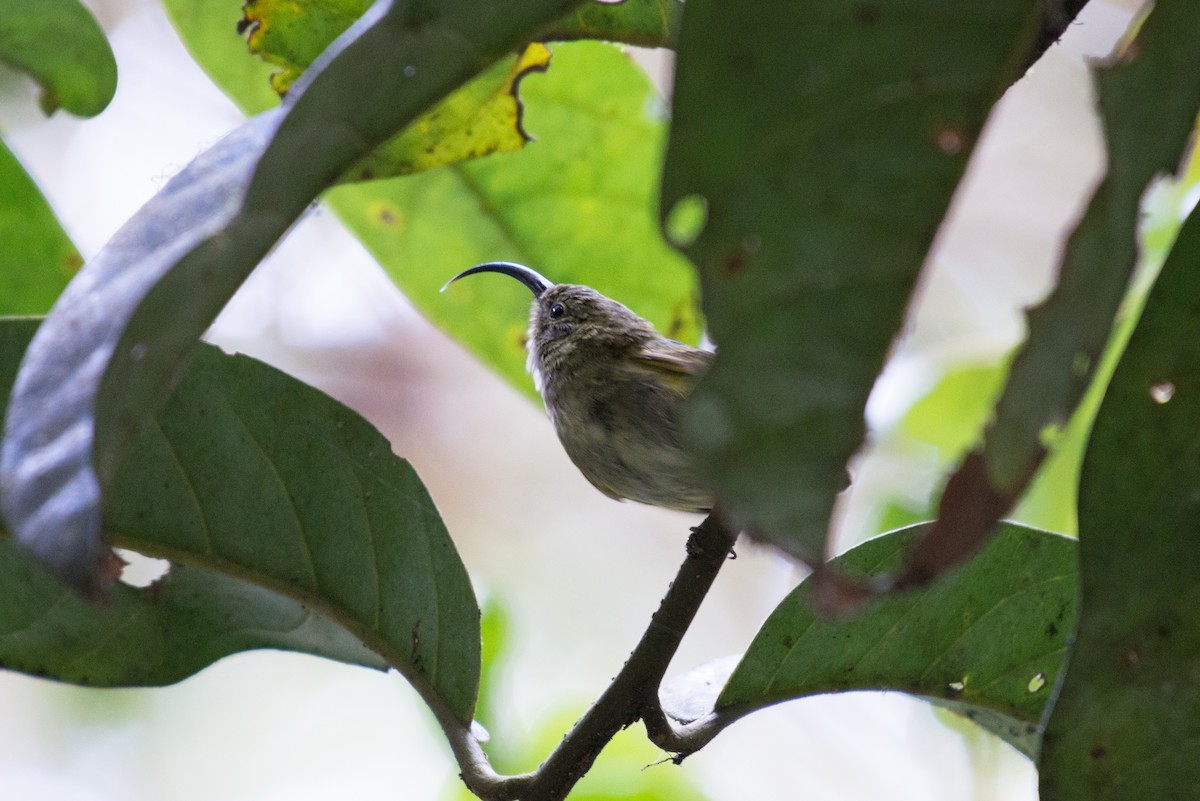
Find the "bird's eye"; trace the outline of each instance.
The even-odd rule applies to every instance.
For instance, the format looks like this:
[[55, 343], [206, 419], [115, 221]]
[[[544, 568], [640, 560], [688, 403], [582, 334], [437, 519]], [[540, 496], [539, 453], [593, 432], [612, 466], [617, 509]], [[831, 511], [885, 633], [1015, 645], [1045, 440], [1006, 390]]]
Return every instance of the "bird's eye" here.
[[556, 303], [549, 308], [549, 316], [553, 319], [561, 318], [565, 313], [565, 308], [562, 304]]

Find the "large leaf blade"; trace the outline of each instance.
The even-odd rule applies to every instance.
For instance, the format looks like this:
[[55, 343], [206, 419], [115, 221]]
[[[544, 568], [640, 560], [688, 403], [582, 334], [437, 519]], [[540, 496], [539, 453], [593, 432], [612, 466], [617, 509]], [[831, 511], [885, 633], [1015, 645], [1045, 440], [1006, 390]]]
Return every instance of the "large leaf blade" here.
[[1194, 712], [1200, 705], [1200, 623], [1194, 611], [1200, 594], [1200, 560], [1195, 540], [1200, 475], [1200, 327], [1200, 213], [1192, 211], [1151, 293], [1098, 412], [1083, 464], [1079, 496], [1081, 603], [1078, 633], [1063, 686], [1048, 724], [1040, 769], [1041, 797], [1047, 801], [1078, 799], [1165, 799], [1191, 797], [1200, 791], [1200, 768], [1193, 745], [1200, 740], [1200, 722]]
[[4, 512], [18, 540], [40, 554], [61, 576], [87, 592], [104, 590], [94, 565], [104, 550], [99, 538], [99, 499], [125, 449], [180, 374], [199, 337], [252, 268], [315, 197], [348, 168], [424, 110], [516, 44], [526, 32], [563, 13], [574, 0], [538, 0], [477, 5], [461, 0], [447, 0], [437, 10], [382, 0], [333, 45], [292, 92], [285, 107], [256, 117], [176, 176], [117, 236], [68, 288], [32, 343], [15, 389], [0, 459]]
[[[968, 557], [1029, 484], [1051, 446], [1063, 441], [1062, 433], [1093, 379], [1103, 371], [1105, 348], [1138, 258], [1137, 236], [1142, 195], [1157, 174], [1175, 169], [1191, 138], [1200, 104], [1200, 84], [1194, 81], [1173, 82], [1173, 76], [1200, 72], [1200, 53], [1194, 45], [1200, 33], [1200, 6], [1187, 2], [1158, 2], [1125, 55], [1099, 69], [1096, 76], [1107, 144], [1109, 168], [1067, 244], [1057, 286], [1045, 300], [1028, 313], [1028, 337], [1015, 357], [981, 450], [969, 455], [947, 486], [940, 503], [939, 518], [944, 520], [916, 550], [901, 583], [917, 583]], [[978, 515], [979, 498], [989, 498], [989, 510]]]
[[713, 482], [721, 508], [739, 524], [809, 563], [819, 563], [834, 497], [843, 486], [846, 462], [862, 444], [864, 405], [902, 319], [916, 276], [992, 103], [1019, 73], [1037, 31], [1039, 3], [1023, 0], [982, 5], [935, 2], [742, 4], [734, 15], [718, 3], [699, 0], [688, 4], [683, 23], [662, 203], [664, 218], [682, 201], [705, 206], [707, 219], [695, 240], [680, 243], [700, 272], [706, 318], [719, 356], [693, 398], [689, 428], [692, 447]]
[[[0, 663], [12, 668], [95, 686], [161, 685], [180, 680], [225, 655], [252, 648], [283, 648], [404, 673], [436, 710], [447, 709], [463, 725], [471, 720], [480, 673], [479, 615], [467, 574], [425, 489], [409, 465], [393, 455], [386, 440], [362, 418], [316, 390], [260, 362], [204, 346], [182, 382], [132, 448], [116, 477], [105, 508], [104, 529], [116, 545], [169, 559], [176, 566], [154, 586], [140, 590], [118, 584], [111, 606], [95, 608], [52, 579], [9, 541], [0, 542], [0, 567], [7, 593], [0, 603]], [[0, 322], [0, 401], [6, 396], [22, 351], [33, 332], [35, 321]]]
[[[764, 624], [716, 701], [717, 713], [740, 716], [767, 705], [818, 693], [888, 689], [910, 693], [969, 717], [1031, 757], [1037, 753], [1041, 721], [1063, 661], [1076, 612], [1076, 545], [1071, 539], [1007, 523], [991, 544], [970, 564], [926, 589], [878, 600], [860, 616], [840, 621], [823, 619], [813, 612], [814, 592], [811, 581], [803, 583], [779, 605]], [[872, 539], [839, 557], [834, 563], [852, 574], [879, 576], [894, 570], [928, 523]]]

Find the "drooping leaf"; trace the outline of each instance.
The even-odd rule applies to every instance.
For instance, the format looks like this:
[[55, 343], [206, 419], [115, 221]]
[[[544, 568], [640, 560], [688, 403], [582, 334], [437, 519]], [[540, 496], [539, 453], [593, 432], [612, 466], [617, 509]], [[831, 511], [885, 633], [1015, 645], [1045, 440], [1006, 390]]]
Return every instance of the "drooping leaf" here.
[[555, 282], [584, 283], [628, 305], [674, 339], [696, 342], [702, 329], [695, 310], [695, 279], [685, 260], [664, 243], [652, 210], [665, 123], [656, 111], [656, 94], [643, 72], [615, 47], [604, 43], [579, 42], [555, 46], [552, 70], [522, 82], [526, 127], [537, 140], [517, 153], [473, 161], [392, 181], [337, 187], [328, 194], [328, 203], [385, 268], [409, 298], [428, 317], [524, 391], [534, 392], [525, 368], [524, 338], [530, 301], [529, 292], [511, 280], [482, 276], [458, 283], [444, 293], [438, 292], [447, 279], [466, 267], [484, 261], [502, 259], [530, 264]]
[[0, 140], [0, 315], [24, 315], [45, 313], [81, 265], [82, 260], [36, 185], [4, 143]]
[[107, 106], [115, 92], [117, 80], [116, 62], [103, 32], [87, 8], [78, 0], [0, 0], [0, 60], [31, 75], [42, 87], [40, 105], [47, 115], [61, 107], [78, 116], [96, 116]]
[[99, 502], [126, 448], [179, 377], [200, 336], [251, 269], [315, 197], [349, 167], [463, 82], [511, 49], [526, 33], [565, 13], [575, 0], [507, 0], [479, 6], [466, 0], [446, 0], [438, 8], [381, 1], [344, 34], [292, 92], [283, 108], [257, 116], [183, 170], [124, 227], [68, 288], [30, 346], [10, 404], [0, 464], [3, 509], [17, 539], [77, 587], [93, 593], [104, 589], [95, 567], [101, 554]]
[[[1172, 76], [1200, 73], [1200, 53], [1194, 45], [1200, 33], [1200, 5], [1183, 0], [1158, 3], [1125, 56], [1096, 73], [1107, 144], [1109, 173], [1096, 190], [1088, 209], [1068, 242], [1057, 287], [1044, 302], [1029, 312], [1029, 337], [1015, 358], [982, 449], [983, 459], [970, 454], [942, 497], [939, 517], [946, 519], [916, 551], [901, 583], [922, 580], [969, 556], [1026, 487], [1058, 434], [1067, 424], [1096, 373], [1137, 258], [1136, 238], [1141, 196], [1157, 173], [1176, 169], [1200, 112], [1200, 82], [1175, 82]], [[990, 498], [990, 515], [962, 514], [977, 505], [980, 497]]]
[[[913, 694], [969, 717], [1026, 754], [1035, 756], [1040, 738], [1039, 724], [1061, 667], [1076, 613], [1076, 545], [1072, 539], [1007, 523], [974, 561], [928, 588], [878, 600], [859, 617], [840, 621], [823, 619], [814, 614], [812, 581], [805, 581], [777, 607], [760, 630], [718, 698], [715, 710], [729, 719], [774, 703], [815, 694], [856, 690], [897, 690]], [[894, 570], [928, 523], [869, 540], [834, 561], [849, 573], [877, 576]]]
[[[7, 539], [0, 542], [0, 665], [93, 686], [162, 685], [183, 679], [225, 655], [253, 648], [284, 648], [379, 668], [396, 667], [439, 709], [449, 709], [460, 723], [470, 722], [480, 671], [479, 615], [466, 572], [425, 489], [408, 464], [392, 454], [386, 440], [362, 418], [316, 390], [258, 361], [203, 347], [182, 382], [132, 448], [115, 479], [104, 513], [105, 531], [116, 545], [169, 559], [175, 565], [163, 579], [145, 590], [118, 584], [111, 606], [91, 606], [53, 579]], [[6, 400], [22, 350], [32, 335], [35, 321], [0, 321], [0, 401]]]
[[[1195, 797], [1200, 791], [1200, 766], [1194, 748], [1200, 737], [1200, 621], [1195, 612], [1200, 596], [1200, 554], [1195, 537], [1200, 516], [1200, 274], [1200, 213], [1192, 211], [1156, 284], [1101, 404], [1084, 460], [1079, 495], [1081, 605], [1078, 632], [1065, 680], [1047, 728], [1039, 770], [1042, 801], [1137, 799], [1141, 801]], [[1154, 14], [1173, 5], [1160, 2]]]
[[1034, 43], [1044, 5], [1033, 0], [1008, 0], [983, 4], [890, 2], [740, 3], [735, 12], [711, 0], [688, 0], [681, 35], [661, 210], [669, 224], [680, 202], [704, 207], [706, 219], [697, 236], [680, 237], [680, 245], [700, 271], [705, 315], [720, 355], [693, 398], [688, 431], [695, 453], [716, 486], [718, 501], [734, 521], [807, 562], [819, 562], [834, 497], [844, 484], [846, 462], [863, 443], [865, 402], [900, 324], [921, 265], [991, 106], [1019, 73]]

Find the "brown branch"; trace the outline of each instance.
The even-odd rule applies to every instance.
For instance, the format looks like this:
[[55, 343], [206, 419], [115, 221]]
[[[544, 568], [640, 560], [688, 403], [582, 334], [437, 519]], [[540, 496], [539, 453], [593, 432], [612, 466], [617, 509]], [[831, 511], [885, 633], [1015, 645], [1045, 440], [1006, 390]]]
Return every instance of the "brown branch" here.
[[732, 548], [737, 536], [714, 513], [693, 530], [687, 544], [687, 556], [644, 634], [625, 664], [608, 688], [578, 722], [536, 772], [529, 788], [522, 796], [523, 801], [560, 801], [590, 768], [604, 747], [618, 731], [639, 719], [645, 711], [658, 709], [658, 689], [684, 635]]
[[479, 744], [463, 725], [434, 709], [459, 764], [463, 781], [473, 793], [486, 801], [560, 801], [589, 770], [604, 747], [616, 733], [644, 716], [652, 728], [663, 717], [657, 695], [663, 676], [736, 540], [737, 532], [729, 530], [715, 512], [693, 530], [687, 544], [687, 556], [637, 646], [610, 685], [535, 772], [514, 776], [501, 776], [492, 770]]

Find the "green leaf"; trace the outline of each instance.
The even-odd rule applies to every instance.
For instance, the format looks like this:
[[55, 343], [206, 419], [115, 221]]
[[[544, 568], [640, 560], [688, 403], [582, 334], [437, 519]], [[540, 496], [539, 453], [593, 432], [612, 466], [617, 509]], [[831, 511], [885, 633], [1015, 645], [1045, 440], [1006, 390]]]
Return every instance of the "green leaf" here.
[[586, 284], [633, 307], [668, 336], [693, 343], [700, 338], [700, 324], [694, 308], [694, 278], [688, 264], [664, 243], [654, 218], [655, 177], [660, 163], [664, 125], [656, 110], [656, 95], [645, 74], [618, 49], [605, 43], [581, 42], [555, 46], [552, 69], [545, 75], [532, 75], [522, 83], [526, 125], [537, 140], [518, 153], [478, 160], [393, 181], [339, 187], [330, 192], [327, 201], [423, 313], [525, 392], [534, 392], [525, 370], [524, 337], [530, 302], [529, 291], [508, 279], [473, 278], [438, 294], [446, 280], [469, 265], [501, 258], [530, 264], [556, 282]]
[[239, 30], [239, 24], [243, 18], [241, 2], [215, 2], [208, 0], [162, 0], [164, 8], [182, 41], [198, 64], [221, 89], [247, 114], [255, 114], [279, 105], [279, 98], [270, 85], [270, 77], [275, 68], [252, 53]]
[[242, 28], [248, 32], [250, 50], [280, 69], [271, 76], [271, 85], [282, 96], [328, 46], [366, 12], [373, 0], [271, 0], [247, 0], [243, 6]]
[[558, 41], [584, 39], [604, 40], [651, 48], [662, 47], [674, 48], [683, 14], [684, 3], [679, 0], [625, 0], [616, 3], [600, 0], [584, 4], [571, 14], [554, 23], [537, 36], [541, 41]]
[[348, 182], [377, 179], [406, 175], [492, 154], [514, 152], [525, 146], [529, 139], [522, 125], [522, 106], [517, 94], [518, 83], [529, 73], [546, 71], [550, 61], [550, 51], [542, 45], [532, 44], [521, 53], [502, 60], [452, 94], [430, 111], [354, 165], [340, 180]]
[[81, 258], [36, 185], [4, 144], [0, 140], [0, 315], [42, 314], [46, 312], [81, 265]]
[[[519, 80], [530, 71], [545, 71], [549, 62], [550, 52], [540, 45], [530, 45], [522, 53], [503, 59], [468, 83], [352, 167], [340, 180], [347, 181], [369, 180], [405, 175], [494, 153], [513, 152], [523, 147], [529, 139], [521, 124], [521, 105], [516, 92]], [[252, 0], [245, 5], [245, 21], [251, 50], [284, 69], [272, 76], [271, 83], [282, 96], [329, 42], [342, 33], [367, 7], [365, 0], [323, 0], [301, 4], [271, 0]], [[415, 66], [404, 67], [415, 75]]]
[[1135, 44], [1138, 53], [1098, 71], [1097, 80], [1109, 157], [1109, 171], [1068, 243], [1057, 288], [1042, 304], [1030, 311], [1028, 340], [1015, 358], [1010, 376], [996, 409], [996, 421], [986, 443], [989, 473], [996, 487], [1014, 495], [1028, 480], [1031, 467], [1041, 458], [1046, 427], [1064, 425], [1093, 377], [1137, 259], [1137, 230], [1141, 197], [1156, 175], [1176, 168], [1187, 146], [1200, 108], [1200, 81], [1172, 85], [1170, 75], [1200, 72], [1200, 52], [1193, 46], [1200, 33], [1200, 7], [1185, 0], [1156, 3]]
[[[840, 621], [825, 620], [813, 614], [813, 582], [805, 581], [777, 607], [760, 630], [716, 702], [717, 711], [738, 717], [770, 704], [815, 694], [855, 690], [897, 690], [913, 694], [969, 717], [1026, 754], [1036, 755], [1040, 721], [1061, 668], [1076, 611], [1076, 549], [1074, 540], [1007, 523], [975, 560], [928, 588], [878, 600], [857, 618]], [[878, 576], [898, 568], [905, 552], [930, 524], [922, 524], [870, 540], [835, 560], [846, 572]]]
[[216, 572], [187, 565], [175, 565], [166, 579], [145, 590], [118, 584], [108, 605], [92, 605], [45, 572], [32, 556], [9, 539], [0, 538], [0, 581], [5, 589], [0, 601], [0, 667], [91, 687], [162, 686], [183, 680], [225, 656], [252, 649], [270, 648], [311, 654], [383, 670], [389, 667], [384, 659], [366, 648], [350, 632], [286, 595]]
[[330, 48], [319, 69], [309, 70], [281, 109], [263, 112], [179, 172], [117, 235], [69, 287], [35, 337], [16, 383], [0, 458], [0, 502], [17, 539], [40, 555], [60, 576], [86, 592], [103, 593], [105, 583], [95, 568], [105, 549], [100, 538], [99, 502], [128, 446], [179, 377], [200, 336], [246, 276], [315, 197], [348, 168], [482, 68], [508, 52], [523, 35], [565, 12], [575, 0], [506, 0], [481, 6], [466, 0], [446, 0], [438, 7], [381, 1]]
[[[1200, 739], [1200, 622], [1195, 609], [1200, 597], [1200, 552], [1196, 547], [1196, 522], [1200, 515], [1200, 275], [1200, 213], [1194, 210], [1184, 225], [1113, 378], [1096, 419], [1084, 461], [1079, 494], [1082, 600], [1078, 634], [1065, 680], [1047, 728], [1040, 769], [1041, 798], [1045, 801], [1190, 798], [1200, 793], [1200, 768], [1194, 746]], [[1182, 23], [1168, 14], [1159, 21], [1161, 33]], [[1169, 2], [1156, 5], [1155, 16], [1174, 7]]]
[[[1157, 4], [1128, 53], [1128, 60], [1113, 62], [1096, 74], [1108, 148], [1109, 169], [1067, 244], [1058, 284], [1047, 300], [1029, 312], [1028, 337], [1015, 358], [981, 451], [973, 452], [950, 480], [940, 503], [939, 517], [950, 522], [931, 531], [930, 538], [915, 551], [907, 574], [921, 579], [965, 558], [989, 535], [995, 523], [1027, 487], [1048, 452], [1079, 439], [1062, 435], [1094, 377], [1105, 374], [1103, 367], [1122, 337], [1113, 326], [1139, 252], [1136, 242], [1142, 196], [1157, 173], [1175, 168], [1189, 141], [1200, 105], [1200, 83], [1184, 81], [1176, 87], [1171, 76], [1200, 72], [1200, 53], [1194, 46], [1200, 31], [1200, 5], [1178, 1]], [[979, 498], [989, 498], [989, 510], [979, 514]], [[1054, 467], [1070, 469], [1070, 454]]]
[[665, 220], [682, 200], [704, 204], [707, 222], [693, 242], [681, 248], [700, 270], [704, 312], [718, 350], [717, 361], [693, 397], [688, 431], [695, 453], [714, 483], [721, 507], [734, 521], [809, 563], [820, 561], [834, 497], [844, 486], [846, 462], [863, 443], [865, 402], [901, 323], [916, 277], [991, 106], [1021, 69], [1037, 33], [1041, 4], [1033, 0], [1009, 0], [984, 4], [888, 2], [741, 3], [735, 13], [713, 0], [688, 0], [681, 37], [661, 211]]
[[0, 60], [32, 76], [42, 87], [41, 107], [47, 115], [61, 107], [78, 116], [96, 116], [107, 106], [115, 92], [117, 80], [116, 62], [103, 32], [87, 8], [77, 0], [0, 0]]
[[989, 363], [956, 368], [947, 372], [933, 388], [910, 408], [900, 423], [900, 428], [904, 435], [936, 447], [943, 459], [949, 460], [959, 456], [976, 442], [990, 411], [990, 406], [1002, 383], [1006, 367], [1005, 363]]
[[[462, 724], [471, 721], [480, 672], [479, 612], [464, 568], [425, 489], [409, 465], [391, 453], [388, 442], [361, 417], [316, 390], [260, 362], [204, 346], [183, 381], [133, 447], [116, 478], [105, 508], [104, 527], [113, 544], [172, 560], [171, 572], [147, 590], [118, 585], [111, 608], [90, 606], [38, 568], [8, 541], [0, 542], [0, 664], [73, 682], [102, 686], [164, 684], [180, 680], [225, 655], [250, 648], [284, 648], [404, 673], [436, 710], [448, 708]], [[33, 333], [35, 321], [0, 322], [0, 401], [8, 394], [23, 347]]]

